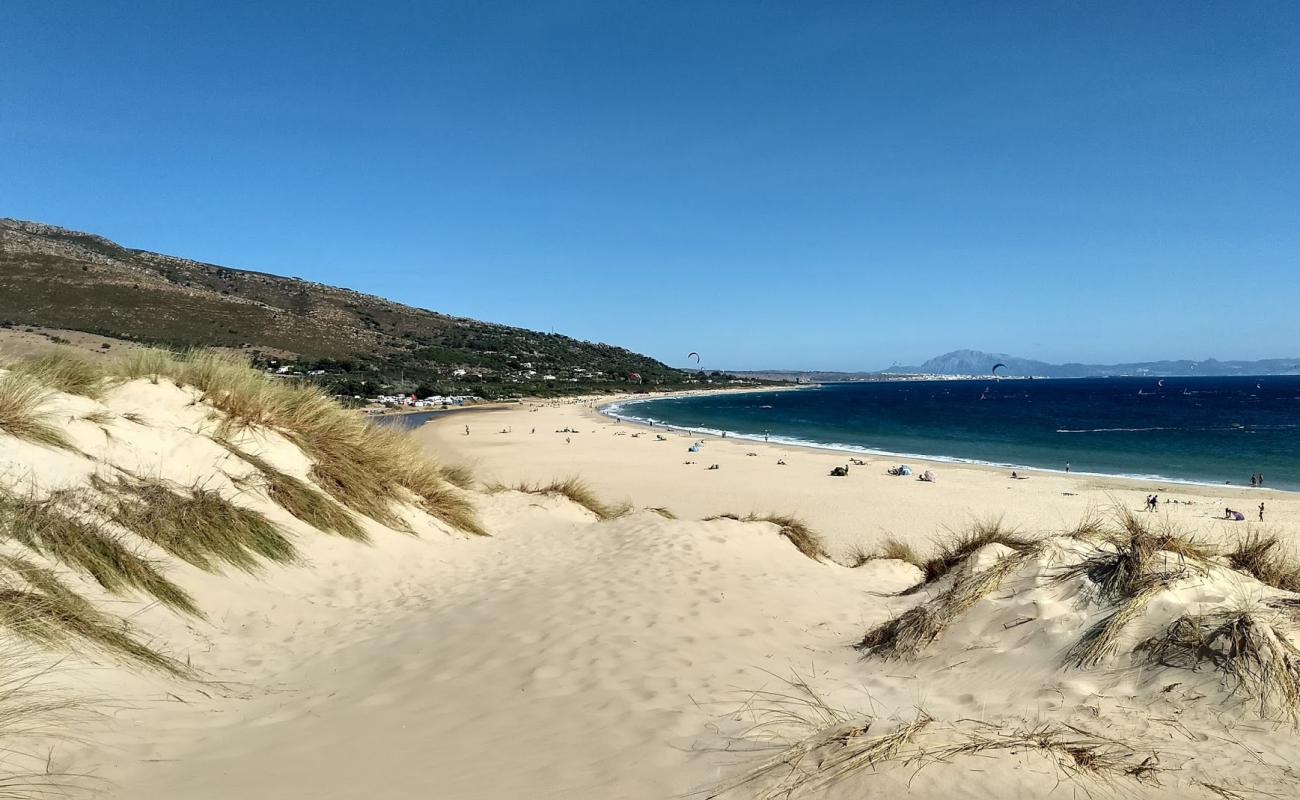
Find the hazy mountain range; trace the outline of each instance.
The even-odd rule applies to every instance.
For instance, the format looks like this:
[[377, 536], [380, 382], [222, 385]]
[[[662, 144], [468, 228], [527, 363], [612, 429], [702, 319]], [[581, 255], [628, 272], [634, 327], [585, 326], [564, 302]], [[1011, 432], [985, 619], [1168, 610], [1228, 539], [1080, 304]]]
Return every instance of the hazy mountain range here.
[[884, 370], [853, 372], [777, 370], [738, 372], [734, 374], [778, 380], [834, 381], [839, 380], [880, 380], [894, 375], [987, 376], [995, 365], [1003, 364], [997, 375], [1011, 377], [1061, 377], [1150, 376], [1170, 377], [1254, 375], [1300, 375], [1300, 357], [1267, 359], [1250, 361], [1238, 360], [1222, 361], [1211, 358], [1202, 360], [1181, 359], [1113, 364], [1096, 364], [1074, 363], [1057, 364], [1005, 354], [966, 349], [954, 351], [932, 358], [917, 366], [892, 366]]

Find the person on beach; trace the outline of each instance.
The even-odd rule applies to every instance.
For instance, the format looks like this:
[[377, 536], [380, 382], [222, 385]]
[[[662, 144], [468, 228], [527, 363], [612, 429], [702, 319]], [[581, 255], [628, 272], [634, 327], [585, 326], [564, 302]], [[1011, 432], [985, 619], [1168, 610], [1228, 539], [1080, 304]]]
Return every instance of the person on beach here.
[[1065, 473], [1070, 473], [1071, 469], [1070, 461], [1069, 463], [1068, 460], [1065, 464]]
[[1258, 508], [1258, 516], [1260, 522], [1264, 521], [1265, 503], [1261, 502]]
[[468, 425], [466, 425], [465, 428], [465, 435], [468, 436], [470, 435], [470, 430]]

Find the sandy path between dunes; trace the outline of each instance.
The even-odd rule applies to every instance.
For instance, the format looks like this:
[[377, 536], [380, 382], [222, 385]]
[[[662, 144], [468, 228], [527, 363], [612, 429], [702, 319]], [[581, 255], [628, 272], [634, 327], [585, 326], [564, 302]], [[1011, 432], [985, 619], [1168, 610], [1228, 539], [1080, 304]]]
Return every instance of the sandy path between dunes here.
[[[847, 478], [827, 477], [832, 467], [846, 464], [851, 454], [690, 434], [620, 422], [598, 414], [592, 406], [613, 398], [578, 400], [526, 403], [511, 409], [434, 420], [415, 431], [433, 450], [477, 466], [482, 479], [511, 484], [579, 474], [609, 499], [627, 498], [637, 506], [666, 506], [682, 517], [697, 518], [724, 513], [787, 512], [804, 518], [827, 539], [832, 555], [843, 558], [856, 544], [869, 548], [890, 535], [922, 546], [948, 528], [961, 529], [975, 519], [1003, 516], [1009, 524], [1037, 531], [1060, 531], [1074, 526], [1091, 508], [1107, 512], [1118, 501], [1138, 511], [1148, 493], [1179, 502], [1161, 503], [1160, 514], [1176, 524], [1213, 538], [1227, 540], [1260, 526], [1256, 519], [1258, 503], [1266, 502], [1266, 527], [1300, 543], [1300, 494], [1226, 486], [1219, 487], [1021, 471], [1029, 479], [1013, 481], [1005, 469], [906, 459], [912, 467], [934, 469], [939, 479], [935, 485], [885, 474], [898, 459], [865, 456], [866, 466], [851, 466]], [[1219, 519], [1227, 506], [1246, 513], [1248, 522], [1227, 522]], [[700, 453], [687, 453], [689, 444], [704, 439]], [[557, 433], [567, 427], [581, 433]]]
[[[475, 496], [491, 538], [462, 538], [429, 531], [416, 538], [387, 531], [370, 546], [327, 536], [302, 539], [308, 567], [268, 569], [262, 576], [185, 574], [212, 623], [189, 623], [147, 608], [147, 628], [211, 676], [210, 687], [139, 677], [121, 669], [91, 676], [87, 683], [122, 704], [109, 723], [89, 733], [95, 747], [65, 752], [56, 766], [90, 770], [112, 784], [105, 796], [124, 799], [564, 798], [587, 800], [688, 797], [762, 758], [736, 739], [752, 721], [735, 713], [748, 692], [787, 689], [781, 677], [801, 676], [831, 704], [897, 721], [924, 709], [939, 719], [1021, 724], [1051, 715], [1095, 727], [1099, 707], [1107, 729], [1140, 738], [1170, 738], [1147, 719], [1148, 697], [1126, 671], [1062, 672], [1056, 628], [1072, 631], [1094, 612], [1064, 599], [997, 593], [920, 662], [864, 662], [850, 646], [863, 632], [921, 599], [886, 596], [914, 583], [920, 572], [898, 561], [876, 561], [856, 570], [804, 558], [772, 525], [699, 519], [718, 512], [789, 511], [804, 517], [826, 536], [836, 556], [890, 533], [922, 544], [944, 528], [996, 513], [1029, 528], [1060, 529], [1114, 497], [1134, 505], [1156, 489], [1193, 504], [1161, 506], [1162, 516], [1214, 536], [1256, 528], [1209, 519], [1225, 502], [1244, 509], [1264, 496], [1272, 528], [1297, 536], [1297, 498], [1280, 493], [1156, 486], [1038, 474], [1017, 482], [994, 470], [940, 464], [937, 485], [885, 476], [882, 458], [840, 480], [825, 475], [844, 455], [711, 439], [687, 466], [687, 435], [656, 442], [654, 432], [606, 420], [578, 403], [450, 416], [416, 431], [440, 458], [476, 464], [481, 480], [511, 482], [581, 474], [606, 497], [675, 510], [677, 522], [645, 509], [606, 523], [566, 500], [511, 492]], [[921, 798], [1073, 796], [1054, 765], [1027, 757], [964, 764], [900, 767], [831, 789], [827, 797], [856, 797], [866, 790]], [[1292, 738], [1273, 735], [1256, 719], [1249, 758], [1293, 762]], [[1225, 748], [1213, 774], [1257, 783], [1242, 755]], [[1204, 724], [1218, 710], [1210, 704], [1187, 711], [1189, 725]], [[1006, 628], [1006, 619], [1041, 616], [1045, 627]], [[1177, 743], [1161, 754], [1175, 770], [1183, 764]], [[1177, 793], [1143, 785], [1143, 797]]]
[[[486, 501], [494, 538], [402, 545], [406, 572], [429, 582], [422, 602], [395, 606], [372, 597], [350, 609], [339, 596], [330, 604], [349, 642], [332, 641], [326, 628], [292, 644], [295, 665], [271, 672], [249, 660], [238, 679], [241, 683], [276, 687], [275, 693], [234, 706], [213, 707], [205, 716], [164, 707], [157, 718], [134, 726], [157, 728], [147, 750], [123, 739], [124, 759], [100, 771], [119, 786], [110, 796], [121, 798], [521, 798], [668, 798], [709, 785], [733, 759], [708, 750], [726, 743], [709, 730], [740, 702], [741, 691], [778, 683], [772, 674], [819, 673], [825, 681], [852, 681], [855, 656], [846, 645], [877, 617], [858, 602], [866, 590], [896, 590], [915, 580], [916, 572], [892, 563], [854, 572], [806, 560], [769, 525], [744, 525], [726, 520], [670, 526], [650, 512], [603, 524], [565, 501], [510, 493]], [[366, 579], [373, 586], [389, 579], [378, 571]], [[284, 608], [274, 613], [314, 613], [310, 608]], [[229, 659], [235, 641], [217, 642]]]

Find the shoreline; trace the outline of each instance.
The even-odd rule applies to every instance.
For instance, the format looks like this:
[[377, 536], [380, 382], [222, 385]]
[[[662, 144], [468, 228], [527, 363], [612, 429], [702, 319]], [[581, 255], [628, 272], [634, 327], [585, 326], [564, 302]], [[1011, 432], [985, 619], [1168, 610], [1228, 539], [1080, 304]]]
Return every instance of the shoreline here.
[[[598, 496], [644, 508], [666, 507], [681, 518], [703, 519], [723, 514], [776, 513], [799, 517], [824, 536], [832, 553], [845, 558], [860, 548], [871, 550], [890, 537], [921, 544], [980, 520], [1004, 518], [1006, 526], [1035, 531], [1068, 531], [1090, 515], [1113, 513], [1116, 508], [1142, 509], [1147, 495], [1160, 495], [1160, 517], [1181, 529], [1201, 531], [1214, 540], [1227, 542], [1253, 531], [1275, 530], [1300, 543], [1300, 495], [1285, 491], [1216, 484], [1185, 484], [1164, 480], [1018, 468], [1019, 480], [1011, 479], [1010, 470], [990, 465], [905, 458], [918, 473], [930, 468], [938, 474], [934, 484], [886, 473], [900, 458], [863, 453], [843, 478], [829, 475], [850, 459], [845, 451], [776, 441], [762, 442], [620, 420], [601, 411], [626, 395], [519, 406], [493, 415], [490, 429], [479, 426], [467, 437], [458, 421], [427, 424], [412, 432], [426, 445], [479, 472], [484, 483], [505, 485], [582, 478]], [[1224, 519], [1225, 507], [1249, 515], [1245, 523]], [[1257, 506], [1266, 503], [1266, 522], [1257, 522]], [[705, 443], [698, 453], [688, 449], [699, 439]]]
[[[698, 436], [724, 440], [743, 441], [759, 445], [776, 444], [830, 454], [848, 454], [878, 458], [907, 460], [937, 466], [959, 466], [1001, 471], [1011, 470], [1036, 474], [1118, 481], [1173, 484], [1182, 487], [1241, 490], [1272, 493], [1284, 496], [1300, 496], [1300, 489], [1255, 486], [1171, 477], [1155, 474], [1110, 473], [1059, 469], [1006, 462], [994, 462], [955, 456], [931, 455], [883, 450], [860, 445], [822, 443], [775, 435], [768, 437], [735, 431], [677, 425], [650, 421], [609, 411], [624, 405], [634, 405], [672, 397], [667, 396], [637, 400], [611, 399], [594, 408], [603, 417], [650, 429], [687, 432]], [[707, 396], [720, 392], [704, 390], [679, 396]], [[810, 384], [807, 388], [821, 387], [821, 384]]]

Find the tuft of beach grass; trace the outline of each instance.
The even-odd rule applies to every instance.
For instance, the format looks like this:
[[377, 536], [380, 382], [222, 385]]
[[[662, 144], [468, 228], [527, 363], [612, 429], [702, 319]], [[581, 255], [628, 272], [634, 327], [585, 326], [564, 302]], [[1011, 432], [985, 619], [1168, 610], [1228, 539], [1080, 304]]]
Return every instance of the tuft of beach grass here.
[[0, 377], [0, 431], [19, 439], [52, 448], [71, 449], [71, 444], [62, 431], [51, 422], [51, 415], [47, 408], [51, 395], [51, 391], [28, 375], [9, 373]]
[[59, 348], [46, 353], [20, 359], [9, 366], [11, 374], [25, 376], [40, 385], [64, 393], [98, 399], [103, 395], [106, 377], [102, 365], [91, 361], [70, 348]]
[[93, 484], [112, 498], [107, 506], [113, 522], [158, 546], [169, 553], [201, 569], [216, 572], [226, 565], [248, 572], [256, 572], [262, 559], [279, 563], [294, 563], [297, 559], [296, 549], [287, 535], [260, 513], [237, 505], [217, 492], [198, 485], [176, 489], [162, 480], [121, 476], [115, 482], [93, 477]]
[[164, 575], [156, 565], [134, 552], [92, 516], [79, 514], [78, 504], [65, 492], [44, 500], [17, 497], [0, 492], [0, 537], [16, 542], [71, 569], [91, 577], [105, 590], [119, 595], [128, 590], [139, 591], [178, 611], [197, 617], [203, 616], [192, 599], [185, 591]]
[[572, 476], [564, 479], [556, 479], [546, 484], [521, 483], [511, 488], [517, 491], [533, 494], [563, 497], [585, 508], [602, 521], [612, 520], [626, 515], [630, 510], [630, 506], [626, 504], [611, 505], [603, 501], [587, 483], [580, 478]]
[[50, 570], [23, 559], [11, 556], [0, 556], [0, 624], [22, 638], [44, 647], [70, 649], [83, 646], [175, 675], [184, 675], [187, 671], [183, 665], [140, 642], [130, 635], [123, 623], [97, 610], [93, 605], [69, 588]]
[[323, 493], [307, 483], [280, 470], [266, 460], [242, 450], [227, 440], [218, 438], [216, 441], [240, 459], [254, 467], [263, 479], [265, 491], [271, 500], [302, 521], [322, 531], [335, 533], [343, 537], [359, 541], [368, 541], [369, 537], [347, 510]]

